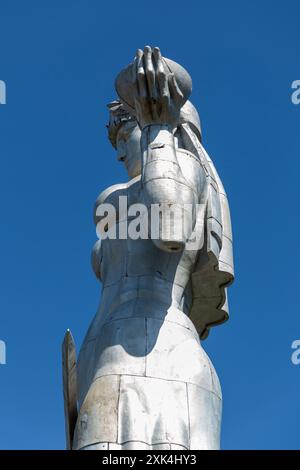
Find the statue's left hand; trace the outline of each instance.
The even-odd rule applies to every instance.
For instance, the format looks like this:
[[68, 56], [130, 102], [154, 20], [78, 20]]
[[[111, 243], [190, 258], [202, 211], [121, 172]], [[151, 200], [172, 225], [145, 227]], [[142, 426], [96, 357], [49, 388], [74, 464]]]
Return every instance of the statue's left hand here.
[[185, 101], [184, 97], [177, 84], [174, 74], [166, 66], [161, 55], [160, 49], [156, 47], [152, 49], [147, 45], [143, 51], [138, 49], [136, 55], [133, 68], [133, 78], [135, 93], [134, 99], [135, 103], [136, 116], [141, 129], [151, 124], [168, 125], [173, 129], [177, 126], [181, 107]]

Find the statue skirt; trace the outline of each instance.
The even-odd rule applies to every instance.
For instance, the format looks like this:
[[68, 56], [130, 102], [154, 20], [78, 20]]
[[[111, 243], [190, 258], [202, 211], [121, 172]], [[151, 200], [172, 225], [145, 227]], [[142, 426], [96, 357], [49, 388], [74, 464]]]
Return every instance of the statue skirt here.
[[136, 300], [132, 305], [116, 309], [112, 314], [94, 320], [80, 353], [79, 362], [79, 383], [80, 409], [75, 431], [73, 449], [83, 449], [87, 450], [144, 449], [148, 450], [175, 449], [218, 449], [220, 444], [221, 405], [222, 401], [219, 380], [212, 364], [200, 343], [199, 337], [190, 319], [181, 311], [173, 307], [164, 310], [160, 308], [151, 309], [149, 304]]

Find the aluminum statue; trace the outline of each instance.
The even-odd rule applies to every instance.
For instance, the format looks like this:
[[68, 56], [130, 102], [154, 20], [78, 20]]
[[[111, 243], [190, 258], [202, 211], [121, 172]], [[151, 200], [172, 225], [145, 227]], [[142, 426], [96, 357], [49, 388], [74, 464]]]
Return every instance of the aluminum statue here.
[[229, 207], [225, 191], [211, 159], [203, 148], [199, 115], [189, 99], [192, 87], [191, 77], [179, 64], [163, 57], [159, 49], [146, 46], [143, 51], [138, 49], [133, 62], [117, 76], [115, 84], [118, 99], [109, 104], [108, 135], [120, 161], [124, 163], [130, 180], [126, 183], [116, 184], [103, 191], [96, 200], [94, 218], [99, 236], [92, 253], [92, 267], [102, 286], [101, 303], [86, 335], [75, 364], [75, 347], [69, 331], [64, 342], [64, 387], [66, 424], [68, 448], [92, 450], [138, 449], [155, 450], [169, 449], [190, 450], [219, 448], [222, 401], [221, 389], [216, 372], [201, 344], [213, 326], [221, 324], [228, 319], [227, 288], [233, 279], [232, 239]]

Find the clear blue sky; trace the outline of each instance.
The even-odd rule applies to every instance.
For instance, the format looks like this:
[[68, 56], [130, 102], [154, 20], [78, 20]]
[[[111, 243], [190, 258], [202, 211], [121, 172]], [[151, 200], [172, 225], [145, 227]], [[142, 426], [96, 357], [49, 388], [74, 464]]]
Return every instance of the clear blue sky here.
[[0, 448], [39, 449], [64, 448], [64, 429], [61, 378], [61, 342], [66, 328], [70, 327], [79, 346], [100, 299], [100, 288], [90, 268], [90, 251], [96, 238], [92, 217], [93, 204], [99, 192], [109, 185], [126, 180], [126, 175], [107, 139], [105, 125], [107, 121], [106, 103], [114, 98], [114, 79], [119, 70], [130, 62], [137, 48], [147, 44], [160, 46], [164, 55], [184, 65], [192, 75], [194, 86], [192, 98], [201, 115], [205, 147], [213, 158], [230, 198], [234, 232], [236, 281], [230, 292], [231, 321], [212, 331], [204, 346], [214, 363], [222, 384], [224, 399], [222, 445], [223, 449], [299, 448], [300, 390], [300, 367], [291, 363], [291, 342], [300, 338], [299, 291], [299, 236], [300, 106], [293, 105], [290, 98], [292, 81], [300, 78], [299, 1], [262, 0], [156, 1], [48, 0], [0, 0], [0, 79], [7, 83], [7, 104], [0, 107], [0, 212], [1, 216], [0, 271], [0, 338], [7, 342], [7, 365], [0, 365]]

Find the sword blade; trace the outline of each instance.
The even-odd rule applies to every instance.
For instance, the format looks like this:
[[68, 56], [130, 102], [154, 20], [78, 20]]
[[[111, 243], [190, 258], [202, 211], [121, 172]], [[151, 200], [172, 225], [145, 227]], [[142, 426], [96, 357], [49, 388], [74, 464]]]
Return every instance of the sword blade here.
[[72, 448], [74, 432], [78, 414], [77, 405], [77, 381], [76, 358], [76, 352], [75, 343], [71, 331], [68, 329], [65, 334], [62, 346], [62, 360], [63, 382], [64, 409], [65, 417], [65, 425], [67, 449], [71, 450]]

